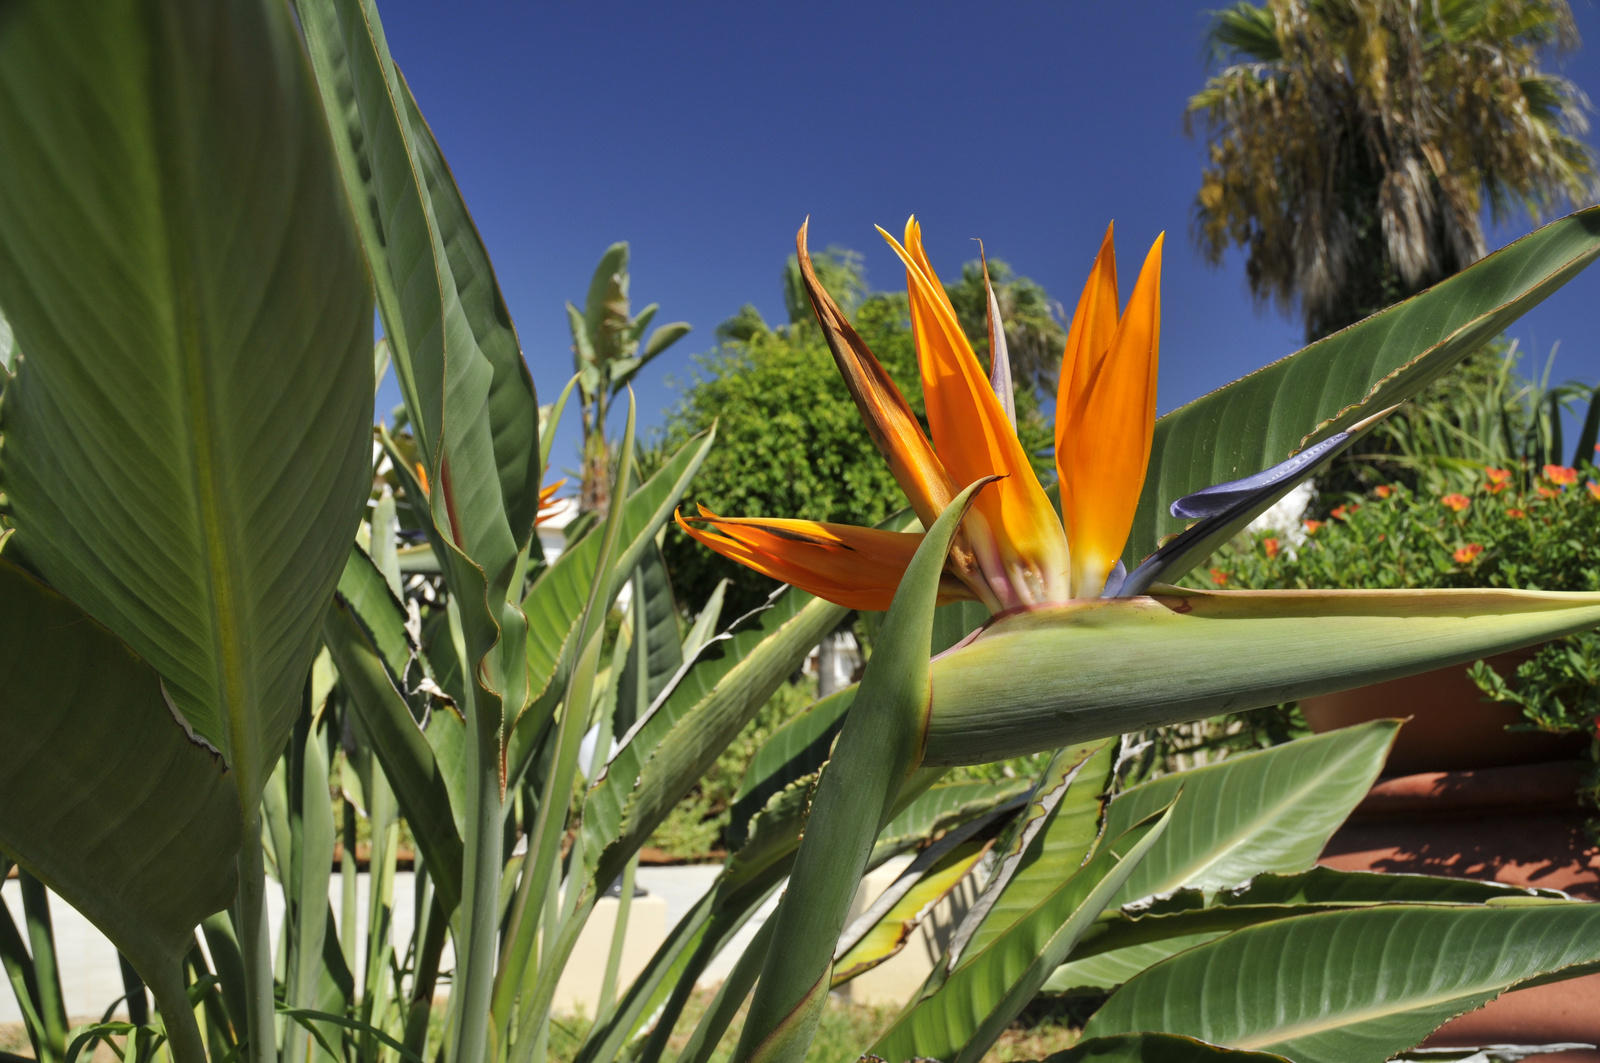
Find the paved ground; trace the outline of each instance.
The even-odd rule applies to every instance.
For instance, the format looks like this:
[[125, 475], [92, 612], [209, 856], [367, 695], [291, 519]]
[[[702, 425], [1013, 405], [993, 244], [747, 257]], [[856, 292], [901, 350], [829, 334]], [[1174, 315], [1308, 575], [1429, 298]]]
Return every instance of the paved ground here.
[[[73, 1019], [99, 1015], [124, 993], [115, 950], [99, 932], [65, 902], [52, 895], [52, 919], [67, 1009]], [[638, 887], [665, 900], [668, 928], [674, 925], [710, 887], [720, 868], [717, 864], [670, 867], [640, 867], [637, 878]], [[395, 889], [395, 935], [398, 949], [403, 951], [415, 925], [414, 877], [409, 873], [398, 874]], [[776, 902], [775, 896], [748, 924], [700, 980], [705, 983], [720, 982]], [[26, 937], [19, 887], [15, 880], [6, 880], [0, 893], [20, 932]], [[0, 1023], [21, 1022], [21, 1014], [13, 994], [0, 990]], [[275, 936], [284, 911], [280, 890], [268, 883], [269, 917]], [[359, 925], [366, 925], [367, 875], [358, 876]], [[340, 881], [336, 874], [329, 885], [336, 918], [340, 910]], [[448, 949], [442, 964], [447, 970], [454, 961]]]

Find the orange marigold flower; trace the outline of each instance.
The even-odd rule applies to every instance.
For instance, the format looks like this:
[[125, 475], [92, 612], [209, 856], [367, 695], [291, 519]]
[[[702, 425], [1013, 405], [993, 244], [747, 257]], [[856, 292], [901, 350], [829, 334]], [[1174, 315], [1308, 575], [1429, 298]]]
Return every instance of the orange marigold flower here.
[[1576, 469], [1547, 463], [1542, 470], [1542, 475], [1552, 483], [1560, 485], [1570, 485], [1577, 481], [1578, 474]]
[[1278, 554], [1280, 550], [1280, 543], [1278, 539], [1274, 538], [1267, 538], [1262, 541], [1263, 547], [1268, 558], [1275, 558]]
[[1446, 495], [1441, 498], [1441, 503], [1455, 512], [1459, 513], [1467, 509], [1470, 505], [1470, 499], [1459, 493], [1452, 493]]
[[1213, 567], [1209, 570], [1212, 581], [1219, 587], [1225, 586], [1229, 578], [1228, 574], [1219, 569]]
[[1378, 485], [1374, 490], [1374, 494], [1381, 499], [1388, 499], [1394, 494], [1394, 488], [1390, 485]]
[[1587, 481], [1586, 487], [1590, 495], [1597, 500], [1600, 500], [1600, 485], [1593, 481]]
[[1542, 498], [1554, 498], [1559, 497], [1561, 491], [1557, 488], [1548, 487], [1540, 485], [1537, 489], [1538, 495]]
[[1307, 520], [1303, 522], [1304, 528], [1308, 534], [1315, 534], [1326, 522], [1314, 520]]
[[1330, 516], [1335, 519], [1343, 520], [1348, 519], [1348, 515], [1361, 507], [1358, 503], [1350, 503], [1337, 506], [1331, 511]]
[[1526, 519], [1526, 513], [1522, 510], [1518, 508], [1509, 508], [1505, 511], [1507, 516], [1516, 519]]
[[1504, 486], [1509, 484], [1511, 479], [1511, 473], [1509, 470], [1489, 467], [1485, 471], [1486, 477], [1491, 484]]
[[1506, 490], [1510, 485], [1504, 482], [1492, 482], [1485, 485], [1484, 490], [1491, 495], [1496, 495]]
[[1457, 563], [1464, 564], [1472, 562], [1485, 548], [1479, 543], [1469, 543], [1455, 550], [1452, 556]]

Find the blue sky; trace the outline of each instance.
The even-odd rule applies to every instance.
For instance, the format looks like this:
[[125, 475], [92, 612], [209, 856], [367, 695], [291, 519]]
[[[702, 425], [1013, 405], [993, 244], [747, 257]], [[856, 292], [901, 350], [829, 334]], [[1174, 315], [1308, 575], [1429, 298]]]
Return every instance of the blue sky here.
[[[1201, 145], [1183, 134], [1183, 104], [1206, 76], [1201, 40], [1209, 5], [1184, 2], [1042, 3], [712, 3], [572, 5], [384, 0], [381, 8], [390, 45], [440, 141], [489, 248], [543, 402], [553, 399], [572, 371], [564, 302], [581, 302], [594, 264], [611, 241], [631, 241], [633, 304], [660, 303], [659, 321], [688, 320], [696, 330], [646, 370], [636, 384], [642, 425], [659, 424], [693, 370], [691, 356], [712, 347], [714, 326], [750, 301], [772, 322], [785, 320], [779, 274], [801, 220], [812, 217], [812, 247], [839, 244], [863, 251], [874, 287], [899, 287], [904, 275], [871, 226], [896, 230], [913, 211], [920, 217], [934, 266], [949, 278], [975, 253], [974, 236], [1071, 308], [1108, 221], [1115, 219], [1125, 292], [1151, 240], [1166, 230], [1159, 408], [1165, 411], [1301, 346], [1301, 325], [1250, 300], [1239, 255], [1208, 268], [1189, 238], [1190, 211], [1201, 168]], [[1559, 340], [1555, 377], [1600, 381], [1600, 345], [1595, 338], [1600, 271], [1590, 270], [1523, 319], [1511, 333], [1542, 357]], [[1561, 71], [1600, 100], [1600, 12], [1591, 0], [1573, 0], [1588, 47], [1565, 59]], [[552, 457], [558, 467], [576, 465], [577, 434], [570, 414]], [[1520, 218], [1490, 236], [1497, 247], [1532, 228]], [[400, 400], [391, 377], [379, 397], [382, 411]]]

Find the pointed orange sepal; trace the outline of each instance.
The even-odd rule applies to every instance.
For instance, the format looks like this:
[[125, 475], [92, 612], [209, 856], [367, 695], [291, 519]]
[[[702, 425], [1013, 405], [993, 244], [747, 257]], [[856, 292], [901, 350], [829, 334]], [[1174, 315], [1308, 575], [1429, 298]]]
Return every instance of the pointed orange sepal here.
[[[686, 517], [675, 511], [675, 521], [686, 533], [718, 553], [755, 570], [847, 608], [874, 611], [886, 610], [922, 538], [921, 533], [905, 533], [794, 519], [722, 518], [702, 508], [700, 516]], [[953, 575], [941, 579], [940, 603], [974, 597]], [[695, 528], [694, 523], [710, 525], [710, 530]]]
[[797, 232], [797, 255], [802, 278], [827, 343], [873, 441], [888, 462], [892, 472], [922, 523], [930, 526], [956, 493], [948, 472], [924, 434], [905, 398], [815, 275], [807, 247], [808, 221]]
[[966, 525], [978, 562], [989, 582], [1000, 594], [1003, 607], [1065, 598], [1069, 563], [1066, 539], [1056, 512], [1041, 488], [1007, 415], [996, 396], [923, 249], [918, 222], [909, 219], [903, 245], [882, 229], [878, 229], [906, 266], [909, 306], [929, 422], [935, 448], [956, 486], [996, 474], [1007, 478], [978, 496]]

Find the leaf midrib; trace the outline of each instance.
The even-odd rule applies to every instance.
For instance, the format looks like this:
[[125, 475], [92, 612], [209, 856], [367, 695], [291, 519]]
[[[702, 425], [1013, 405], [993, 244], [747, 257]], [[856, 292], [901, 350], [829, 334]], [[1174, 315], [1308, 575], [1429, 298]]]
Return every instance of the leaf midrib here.
[[253, 756], [253, 715], [239, 639], [240, 626], [237, 590], [244, 575], [221, 508], [226, 486], [217, 457], [218, 429], [213, 416], [214, 383], [203, 339], [201, 302], [188, 234], [194, 228], [187, 207], [195, 201], [182, 177], [182, 167], [172, 162], [175, 147], [171, 130], [151, 117], [152, 137], [162, 188], [162, 217], [173, 304], [173, 340], [182, 390], [181, 413], [197, 510], [199, 541], [207, 578], [207, 608], [211, 615], [212, 671], [222, 703], [220, 717], [224, 761], [233, 770], [243, 809], [253, 808], [260, 772]]
[[1211, 857], [1197, 864], [1187, 865], [1180, 880], [1174, 882], [1171, 876], [1163, 884], [1163, 888], [1154, 892], [1159, 893], [1185, 885], [1235, 853], [1252, 838], [1262, 824], [1276, 821], [1279, 817], [1278, 813], [1285, 807], [1300, 803], [1307, 793], [1336, 773], [1334, 769], [1348, 764], [1348, 755], [1336, 761], [1325, 762], [1322, 769], [1308, 777], [1306, 781], [1286, 793], [1283, 800], [1270, 804], [1253, 816], [1241, 822], [1238, 828], [1224, 835], [1225, 847], [1211, 847]]
[[1258, 1034], [1229, 1042], [1231, 1047], [1251, 1049], [1280, 1045], [1298, 1038], [1339, 1031], [1351, 1026], [1454, 1002], [1468, 1002], [1483, 994], [1492, 994], [1504, 990], [1511, 982], [1494, 982], [1474, 987], [1466, 992], [1437, 993], [1421, 997], [1405, 997], [1403, 1005], [1382, 1006], [1376, 1005], [1325, 1015], [1317, 1020], [1304, 1020], [1287, 1026], [1275, 1026]]

